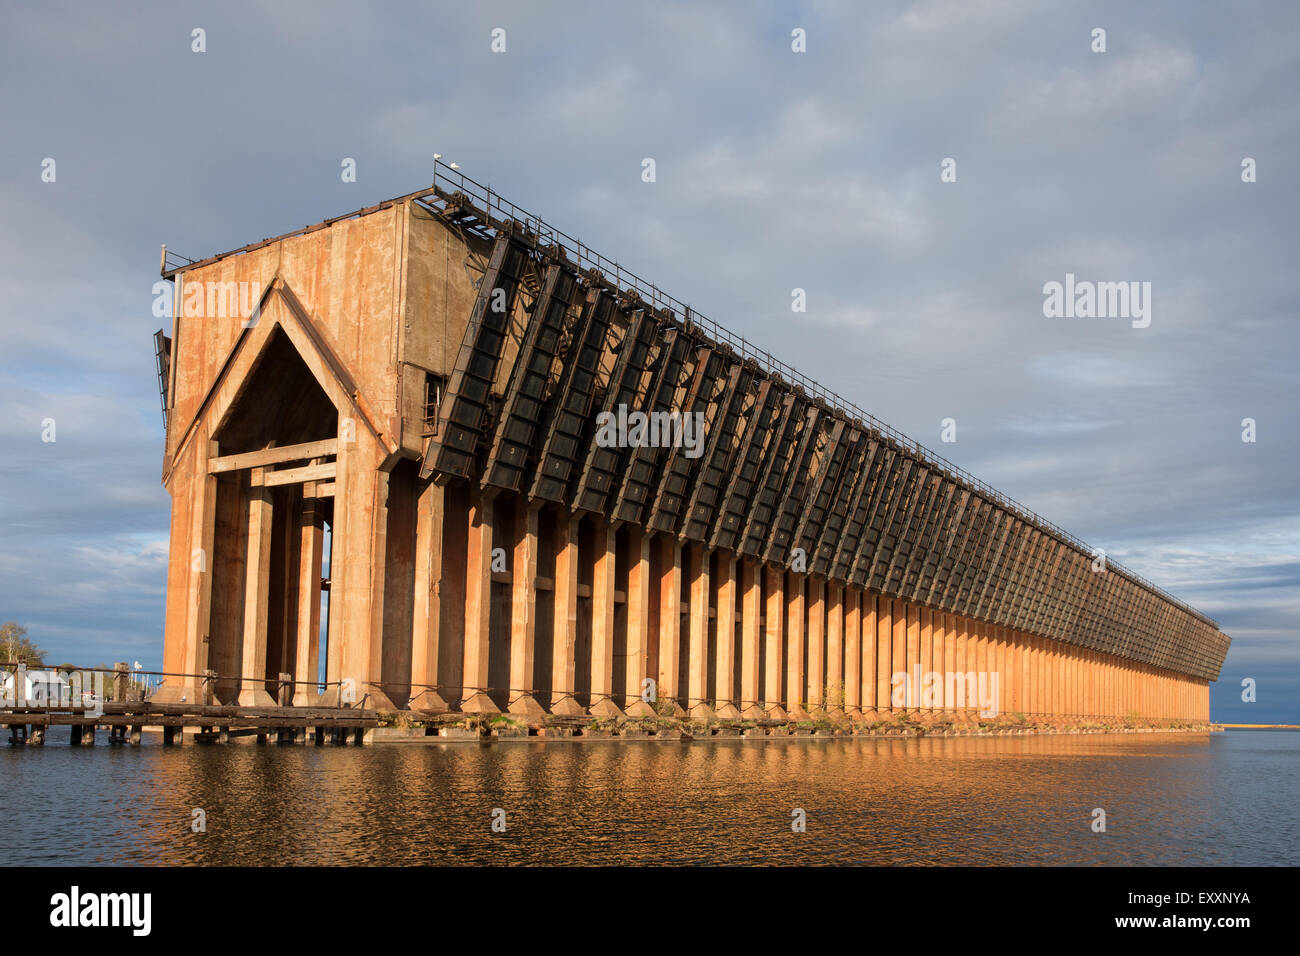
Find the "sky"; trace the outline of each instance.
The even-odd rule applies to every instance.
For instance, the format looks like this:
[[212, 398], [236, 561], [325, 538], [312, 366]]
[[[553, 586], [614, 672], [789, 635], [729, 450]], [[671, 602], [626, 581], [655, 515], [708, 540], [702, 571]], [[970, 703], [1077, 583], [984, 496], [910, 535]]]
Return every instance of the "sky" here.
[[[1018, 0], [875, 3], [343, 3], [0, 4], [0, 620], [21, 622], [51, 662], [161, 664], [169, 499], [160, 482], [163, 434], [151, 334], [171, 321], [154, 315], [160, 244], [197, 259], [428, 186], [435, 154], [963, 467], [1215, 619], [1234, 642], [1211, 696], [1215, 720], [1300, 723], [1300, 539], [1296, 234], [1300, 140], [1300, 6], [1290, 2], [1098, 4]], [[1046, 283], [1137, 282], [1151, 292], [1147, 319], [1045, 315]], [[1255, 702], [1242, 701], [1244, 679], [1255, 681]], [[343, 182], [344, 160], [355, 161], [356, 182]]]

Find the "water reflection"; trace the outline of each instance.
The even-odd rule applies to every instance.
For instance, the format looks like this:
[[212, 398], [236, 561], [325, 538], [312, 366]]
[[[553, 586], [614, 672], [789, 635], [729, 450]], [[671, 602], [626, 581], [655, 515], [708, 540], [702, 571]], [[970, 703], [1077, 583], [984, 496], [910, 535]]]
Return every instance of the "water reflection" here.
[[[267, 864], [859, 864], [1293, 864], [1300, 862], [1295, 808], [1300, 789], [1300, 734], [1231, 734], [1010, 738], [770, 740], [681, 743], [574, 741], [372, 746], [363, 749], [234, 745], [209, 747], [73, 748], [56, 736], [43, 749], [1, 749], [5, 813], [0, 821], [0, 863]], [[1106, 809], [1108, 833], [1091, 832], [1092, 808]], [[506, 810], [506, 833], [490, 832], [492, 809]], [[191, 833], [193, 808], [206, 811], [207, 833]], [[791, 832], [793, 808], [807, 811], [807, 832]]]

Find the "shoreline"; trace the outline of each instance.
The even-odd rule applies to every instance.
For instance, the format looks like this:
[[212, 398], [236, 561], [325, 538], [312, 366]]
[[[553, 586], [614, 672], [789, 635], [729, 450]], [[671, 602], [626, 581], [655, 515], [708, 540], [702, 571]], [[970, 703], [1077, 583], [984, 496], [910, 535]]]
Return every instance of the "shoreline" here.
[[380, 727], [365, 731], [365, 743], [474, 742], [505, 740], [637, 740], [689, 742], [699, 740], [736, 739], [750, 740], [859, 738], [888, 739], [1060, 736], [1074, 736], [1125, 733], [1222, 733], [1224, 725], [1213, 722], [1171, 722], [1128, 720], [1106, 722], [1083, 718], [1034, 721], [1018, 715], [993, 721], [925, 714], [903, 714], [887, 719], [853, 719], [843, 715], [812, 715], [800, 720], [691, 719], [667, 716], [638, 718], [551, 717], [537, 723], [506, 714], [492, 716], [451, 714], [415, 720], [404, 714], [380, 714]]

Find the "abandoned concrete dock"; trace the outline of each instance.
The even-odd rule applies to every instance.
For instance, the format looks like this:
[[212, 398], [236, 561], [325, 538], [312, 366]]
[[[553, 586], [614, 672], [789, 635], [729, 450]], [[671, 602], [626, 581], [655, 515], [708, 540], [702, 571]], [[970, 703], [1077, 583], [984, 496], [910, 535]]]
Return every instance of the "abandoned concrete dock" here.
[[[164, 250], [162, 275], [174, 281], [174, 323], [156, 336], [166, 439], [162, 481], [173, 498], [163, 668], [170, 673], [153, 706], [213, 699], [213, 707], [268, 708], [290, 684], [287, 705], [435, 717], [507, 714], [536, 729], [563, 717], [605, 721], [666, 715], [771, 728], [823, 715], [866, 723], [899, 714], [938, 718], [982, 711], [1054, 719], [1202, 723], [1230, 640], [1213, 621], [1053, 525], [622, 268], [441, 164], [431, 188], [197, 262]], [[600, 417], [635, 413], [703, 424], [697, 443], [597, 440]]]

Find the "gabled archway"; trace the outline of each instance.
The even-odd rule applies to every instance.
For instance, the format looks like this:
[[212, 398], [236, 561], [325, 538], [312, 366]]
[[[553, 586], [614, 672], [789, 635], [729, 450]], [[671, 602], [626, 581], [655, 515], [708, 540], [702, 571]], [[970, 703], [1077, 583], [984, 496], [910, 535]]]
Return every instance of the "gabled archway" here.
[[293, 674], [292, 700], [296, 703], [313, 703], [319, 666], [325, 529], [333, 523], [333, 491], [332, 464], [337, 447], [338, 410], [281, 325], [274, 323], [213, 436], [221, 452], [217, 466], [216, 531], [213, 542], [209, 666], [228, 680], [219, 681], [215, 696], [223, 703], [266, 705], [284, 700], [279, 674]]

